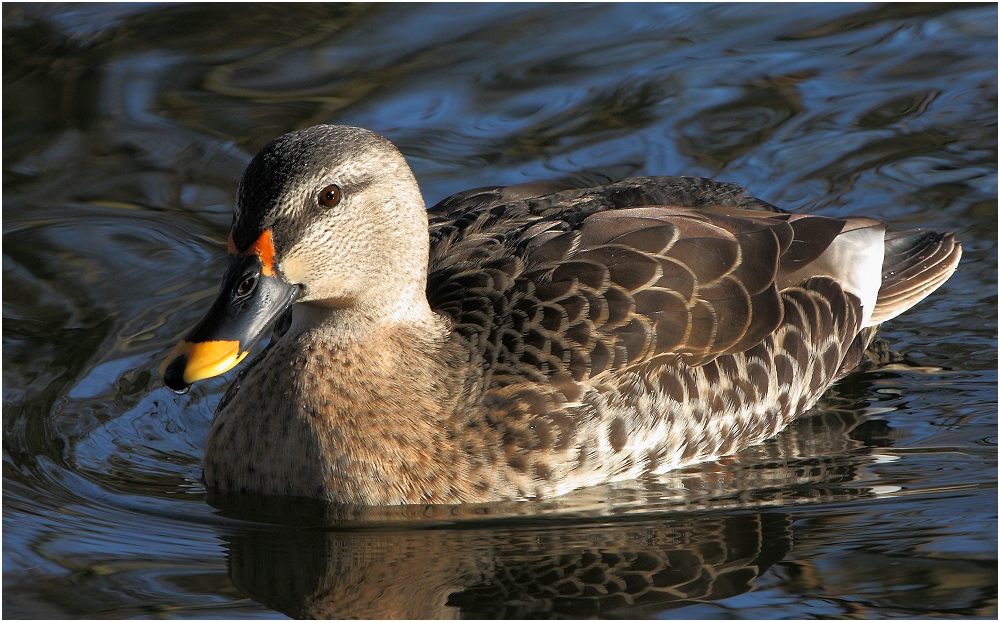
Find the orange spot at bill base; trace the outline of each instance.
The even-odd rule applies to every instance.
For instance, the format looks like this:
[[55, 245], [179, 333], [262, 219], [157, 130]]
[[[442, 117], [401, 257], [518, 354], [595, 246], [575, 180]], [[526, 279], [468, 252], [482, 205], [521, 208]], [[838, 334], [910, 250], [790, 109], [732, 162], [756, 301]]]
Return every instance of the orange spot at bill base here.
[[237, 255], [241, 254], [245, 255], [256, 254], [260, 259], [262, 263], [262, 271], [265, 276], [274, 276], [274, 259], [275, 253], [272, 240], [271, 229], [265, 229], [255, 242], [242, 253], [239, 252], [230, 233], [227, 243], [227, 252], [231, 255]]
[[261, 235], [251, 246], [247, 251], [256, 253], [260, 258], [263, 266], [262, 271], [265, 276], [274, 276], [274, 251], [271, 230], [266, 228]]

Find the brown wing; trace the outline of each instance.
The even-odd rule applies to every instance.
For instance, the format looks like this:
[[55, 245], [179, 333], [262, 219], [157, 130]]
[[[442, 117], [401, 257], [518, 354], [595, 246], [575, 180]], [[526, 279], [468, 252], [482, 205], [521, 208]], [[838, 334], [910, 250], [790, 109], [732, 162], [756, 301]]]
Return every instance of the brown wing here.
[[[789, 224], [783, 219], [737, 217], [670, 207], [642, 207], [596, 213], [586, 219], [579, 227], [541, 244], [526, 254], [529, 265], [524, 277], [536, 283], [535, 297], [548, 307], [562, 311], [557, 331], [550, 331], [553, 345], [579, 353], [568, 361], [568, 371], [578, 381], [611, 369], [619, 369], [663, 353], [681, 354], [688, 364], [697, 365], [722, 353], [742, 351], [757, 343], [778, 326], [783, 314], [775, 282], [780, 257], [793, 236]], [[550, 247], [571, 247], [560, 257]]]
[[680, 354], [688, 364], [699, 365], [724, 353], [746, 351], [779, 326], [783, 311], [776, 281], [778, 274], [795, 271], [820, 253], [844, 226], [844, 221], [819, 217], [795, 217], [743, 194], [737, 186], [690, 178], [644, 178], [598, 188], [503, 200], [501, 190], [476, 191], [457, 200], [453, 197], [431, 210], [432, 247], [428, 294], [433, 309], [451, 318], [455, 330], [481, 360], [488, 384], [495, 386], [528, 381], [581, 381], [667, 353]]

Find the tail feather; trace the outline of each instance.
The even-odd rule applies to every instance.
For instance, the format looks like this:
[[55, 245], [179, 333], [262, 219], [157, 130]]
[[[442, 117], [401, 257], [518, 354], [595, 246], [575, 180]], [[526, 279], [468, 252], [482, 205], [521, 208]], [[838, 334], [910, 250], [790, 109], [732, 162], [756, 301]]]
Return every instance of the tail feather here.
[[943, 284], [955, 271], [962, 253], [961, 244], [956, 241], [952, 233], [940, 233], [922, 230], [911, 230], [898, 232], [887, 232], [885, 238], [885, 254], [882, 271], [882, 282], [873, 314], [867, 326], [876, 325], [900, 315], [915, 305]]

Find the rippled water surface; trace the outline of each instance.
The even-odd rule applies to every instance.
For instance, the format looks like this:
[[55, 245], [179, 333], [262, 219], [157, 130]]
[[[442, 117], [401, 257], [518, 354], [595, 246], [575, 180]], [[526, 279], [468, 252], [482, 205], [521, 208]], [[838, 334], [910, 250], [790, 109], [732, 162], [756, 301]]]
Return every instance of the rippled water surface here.
[[[15, 5], [3, 4], [3, 613], [5, 617], [549, 616], [672, 617], [996, 617], [997, 613], [997, 9], [995, 5], [308, 5]], [[583, 185], [636, 175], [691, 174], [742, 183], [761, 199], [795, 210], [880, 217], [896, 226], [955, 230], [966, 248], [959, 271], [937, 294], [883, 329], [890, 350], [834, 388], [818, 407], [777, 438], [733, 458], [650, 481], [592, 489], [551, 501], [465, 508], [341, 509], [211, 495], [200, 482], [201, 449], [227, 377], [205, 382], [181, 398], [164, 389], [155, 374], [162, 357], [206, 309], [222, 273], [232, 197], [244, 165], [259, 147], [282, 132], [320, 122], [362, 125], [385, 134], [407, 155], [429, 204], [463, 188], [550, 178]]]

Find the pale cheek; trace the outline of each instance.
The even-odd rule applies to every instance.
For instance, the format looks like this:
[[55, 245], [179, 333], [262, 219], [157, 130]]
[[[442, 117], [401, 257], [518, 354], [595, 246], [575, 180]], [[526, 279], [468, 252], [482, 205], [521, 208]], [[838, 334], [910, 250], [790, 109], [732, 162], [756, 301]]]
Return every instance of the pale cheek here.
[[332, 232], [328, 229], [319, 229], [301, 239], [280, 259], [279, 268], [282, 274], [288, 282], [309, 285], [315, 281], [324, 279], [331, 270], [331, 266], [339, 264], [338, 258], [351, 250], [345, 249], [344, 241], [338, 242]]
[[339, 254], [335, 255], [332, 251], [313, 250], [305, 252], [291, 254], [280, 262], [279, 268], [288, 282], [304, 285], [304, 289], [299, 299], [300, 302], [331, 300], [333, 305], [348, 304], [356, 298], [359, 284], [358, 275], [347, 259]]
[[282, 260], [279, 265], [280, 272], [289, 283], [301, 283], [305, 282], [308, 273], [304, 262], [300, 256], [290, 256]]
[[353, 300], [370, 287], [373, 274], [384, 272], [385, 256], [378, 238], [383, 234], [377, 225], [343, 215], [338, 218], [328, 218], [320, 227], [318, 222], [309, 233], [298, 241], [279, 261], [279, 270], [288, 282], [304, 285], [301, 301], [315, 301], [331, 299]]

